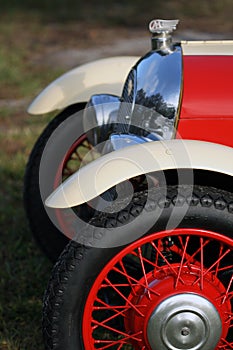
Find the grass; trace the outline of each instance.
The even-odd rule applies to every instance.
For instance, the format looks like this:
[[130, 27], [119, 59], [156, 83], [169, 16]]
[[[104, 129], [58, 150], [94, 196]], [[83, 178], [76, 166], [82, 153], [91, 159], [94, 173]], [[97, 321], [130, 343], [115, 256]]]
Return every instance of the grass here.
[[26, 17], [21, 15], [14, 17], [11, 13], [2, 17], [0, 23], [0, 80], [1, 84], [0, 95], [0, 225], [1, 242], [0, 251], [0, 350], [40, 350], [44, 349], [41, 330], [42, 301], [44, 292], [51, 272], [52, 265], [39, 249], [33, 239], [27, 223], [23, 206], [23, 180], [26, 163], [34, 143], [49, 119], [43, 117], [29, 117], [26, 112], [26, 105], [49, 82], [62, 73], [62, 69], [57, 67], [49, 68], [36, 60], [46, 54], [47, 42], [53, 38], [52, 34], [47, 33], [48, 26], [41, 26], [41, 21], [36, 18], [27, 23]]
[[14, 19], [10, 14], [5, 17], [0, 18], [0, 80], [1, 84], [0, 99], [17, 99], [29, 96], [32, 96], [42, 88], [48, 81], [52, 80], [61, 73], [61, 70], [55, 68], [52, 70], [45, 69], [43, 66], [36, 64], [37, 57], [45, 45], [46, 32], [46, 28], [41, 27], [41, 22], [35, 19], [26, 24], [27, 18], [19, 16]]
[[0, 209], [1, 237], [0, 260], [1, 267], [0, 280], [0, 350], [33, 349], [38, 350], [43, 349], [41, 335], [40, 326], [42, 298], [47, 282], [51, 268], [50, 264], [46, 258], [40, 252], [32, 239], [31, 234], [28, 228], [23, 208], [22, 199], [22, 183], [26, 160], [32, 143], [37, 132], [34, 128], [15, 126], [11, 128], [8, 125], [8, 132], [0, 131], [0, 180], [1, 184], [0, 195]]
[[[0, 227], [1, 240], [0, 253], [1, 270], [0, 275], [0, 350], [38, 350], [43, 349], [41, 330], [41, 316], [42, 300], [52, 266], [48, 260], [43, 255], [36, 245], [29, 230], [24, 212], [22, 195], [23, 191], [23, 178], [26, 163], [33, 144], [46, 123], [45, 119], [40, 117], [30, 118], [25, 111], [26, 105], [24, 101], [28, 101], [46, 84], [61, 72], [56, 69], [51, 71], [40, 66], [34, 68], [30, 57], [32, 57], [30, 47], [31, 39], [39, 33], [39, 23], [32, 23], [26, 28], [30, 30], [30, 34], [26, 31], [24, 21], [19, 20], [14, 23], [5, 20], [0, 22], [0, 80], [1, 84], [0, 95]], [[1, 106], [1, 102], [8, 100], [20, 101], [23, 99], [24, 104], [10, 103]], [[34, 57], [40, 49], [37, 44], [34, 51]], [[15, 40], [17, 35], [19, 40]]]
[[233, 30], [232, 15], [233, 5], [231, 0], [197, 0], [193, 1], [181, 0], [169, 0], [165, 1], [161, 0], [146, 1], [138, 0], [107, 0], [98, 0], [98, 3], [94, 0], [68, 0], [64, 1], [60, 0], [54, 0], [50, 1], [44, 0], [39, 1], [29, 0], [10, 0], [12, 1], [3, 0], [1, 6], [2, 13], [12, 14], [14, 16], [22, 12], [30, 18], [35, 16], [44, 22], [49, 21], [68, 21], [72, 20], [79, 21], [85, 21], [85, 26], [92, 24], [99, 24], [107, 26], [120, 25], [131, 27], [139, 26], [141, 27], [145, 25], [145, 20], [149, 20], [155, 17], [170, 18], [178, 17], [183, 23], [183, 28], [188, 28], [193, 27], [200, 30], [205, 30], [225, 32]]
[[[98, 7], [94, 0], [84, 1], [57, 1], [55, 8], [52, 1], [42, 0], [37, 4], [34, 0], [9, 0], [1, 3], [0, 26], [0, 80], [1, 84], [0, 95], [0, 230], [1, 237], [0, 256], [0, 350], [42, 350], [43, 346], [41, 334], [41, 315], [42, 299], [52, 267], [50, 262], [43, 256], [34, 242], [28, 227], [23, 207], [22, 197], [24, 169], [30, 152], [36, 139], [48, 120], [42, 117], [30, 117], [25, 113], [26, 105], [14, 105], [11, 101], [29, 101], [48, 83], [64, 71], [61, 67], [49, 67], [43, 64], [44, 57], [52, 50], [71, 48], [80, 46], [84, 47], [101, 42], [108, 33], [107, 29], [116, 26], [116, 34], [122, 25], [132, 27], [144, 28], [153, 13], [152, 17], [178, 17], [182, 19], [182, 27], [203, 30], [232, 32], [232, 0], [199, 0], [187, 3], [187, 1], [165, 1], [145, 2], [134, 0], [132, 8], [132, 1], [98, 1]], [[98, 36], [99, 27], [104, 28], [104, 35]], [[9, 107], [4, 101], [10, 100]]]

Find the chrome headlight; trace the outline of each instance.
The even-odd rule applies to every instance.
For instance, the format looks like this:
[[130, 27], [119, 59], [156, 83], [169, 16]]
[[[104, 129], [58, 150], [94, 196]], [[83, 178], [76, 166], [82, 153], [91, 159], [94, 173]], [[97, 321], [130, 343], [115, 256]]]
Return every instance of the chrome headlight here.
[[121, 124], [117, 131], [122, 133], [126, 132], [140, 135], [158, 139], [171, 139], [174, 135], [174, 130], [178, 116], [182, 82], [182, 54], [180, 46], [176, 44], [173, 51], [165, 54], [161, 51], [152, 51], [139, 61], [137, 65], [133, 68], [129, 74], [123, 89], [122, 96], [122, 102], [119, 111], [118, 119]]

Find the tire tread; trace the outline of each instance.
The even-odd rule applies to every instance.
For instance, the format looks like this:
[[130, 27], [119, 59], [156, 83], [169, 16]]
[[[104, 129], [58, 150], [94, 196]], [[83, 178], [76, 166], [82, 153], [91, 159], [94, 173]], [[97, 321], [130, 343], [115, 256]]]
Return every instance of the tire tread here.
[[[64, 301], [66, 289], [69, 288], [69, 280], [70, 274], [78, 272], [80, 262], [84, 259], [86, 254], [90, 248], [79, 244], [74, 241], [70, 241], [59, 258], [53, 269], [44, 298], [43, 317], [43, 334], [46, 350], [63, 349], [59, 347], [59, 321], [62, 317], [61, 310]], [[182, 198], [178, 204], [177, 199], [178, 186], [171, 186], [163, 204], [164, 208], [168, 208], [172, 206], [188, 204], [195, 207], [200, 206], [206, 209], [206, 203], [205, 199], [208, 198], [208, 208], [213, 207], [217, 210], [233, 214], [233, 194], [222, 190], [200, 186], [194, 186], [192, 198], [188, 194], [189, 192], [187, 186], [182, 186], [180, 191]], [[145, 204], [146, 191], [143, 193], [136, 193], [132, 201], [127, 208], [127, 216], [128, 220], [135, 218], [141, 212], [142, 208]], [[110, 222], [110, 227], [117, 227], [122, 224], [122, 213], [117, 213], [116, 215], [112, 214], [113, 217], [106, 219], [102, 213], [98, 218], [93, 218], [92, 221], [96, 220], [105, 224], [105, 228]], [[145, 209], [149, 211], [153, 211], [155, 207], [155, 200], [162, 205], [158, 192], [155, 188], [149, 195], [149, 199], [147, 202]], [[224, 201], [224, 206], [218, 205], [219, 201]]]

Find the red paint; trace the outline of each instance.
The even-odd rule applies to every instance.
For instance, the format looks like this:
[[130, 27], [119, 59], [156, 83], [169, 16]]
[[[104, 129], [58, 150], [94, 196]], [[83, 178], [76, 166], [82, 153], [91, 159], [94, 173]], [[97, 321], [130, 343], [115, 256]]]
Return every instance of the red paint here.
[[[54, 181], [54, 189], [55, 189], [65, 180], [63, 179], [65, 172], [65, 170], [69, 171], [73, 171], [69, 169], [68, 162], [72, 159], [72, 155], [76, 154], [77, 159], [77, 163], [78, 161], [82, 162], [83, 158], [81, 154], [84, 148], [87, 148], [84, 144], [87, 139], [86, 134], [84, 134], [78, 138], [73, 144], [67, 152], [60, 164], [57, 170]], [[55, 209], [55, 213], [58, 221], [60, 231], [64, 233], [67, 238], [71, 239], [74, 237], [75, 233], [74, 227], [72, 225], [73, 220], [74, 222], [73, 216], [73, 212], [69, 210]], [[72, 176], [71, 172], [68, 176]]]
[[233, 138], [232, 134], [233, 130], [233, 56], [184, 56], [183, 69], [183, 93], [180, 117], [178, 124], [178, 137], [185, 139], [191, 139], [207, 141], [224, 144], [233, 147]]
[[[209, 300], [218, 311], [222, 324], [222, 336], [216, 349], [224, 348], [228, 331], [233, 325], [233, 319], [228, 316], [232, 314], [231, 294], [229, 291], [231, 287], [231, 280], [224, 285], [218, 277], [222, 268], [223, 254], [233, 251], [233, 241], [228, 237], [217, 233], [196, 228], [178, 228], [173, 230], [157, 232], [143, 237], [121, 249], [104, 267], [96, 278], [89, 292], [84, 308], [82, 328], [82, 334], [85, 349], [109, 349], [116, 346], [120, 349], [127, 344], [132, 344], [135, 350], [144, 349], [151, 349], [147, 336], [147, 326], [152, 313], [161, 302], [175, 295], [185, 293], [192, 293]], [[138, 269], [128, 269], [125, 261], [126, 256], [136, 259]], [[207, 257], [212, 243], [217, 245], [216, 256], [208, 263]], [[177, 258], [175, 263], [166, 259], [166, 252], [174, 252]], [[145, 247], [150, 247], [154, 249], [154, 255], [145, 256]], [[168, 236], [172, 237], [173, 245], [165, 244]], [[230, 262], [227, 267], [230, 272], [233, 266]], [[122, 326], [116, 322], [111, 324], [110, 320], [118, 320]], [[227, 348], [233, 350], [233, 343], [231, 342]], [[106, 298], [106, 292], [110, 296]], [[97, 331], [94, 336], [93, 330]], [[107, 337], [103, 336], [107, 332]]]
[[180, 119], [178, 126], [177, 138], [205, 141], [221, 144], [228, 146], [233, 147], [233, 118], [223, 118], [215, 119], [208, 118], [204, 119]]

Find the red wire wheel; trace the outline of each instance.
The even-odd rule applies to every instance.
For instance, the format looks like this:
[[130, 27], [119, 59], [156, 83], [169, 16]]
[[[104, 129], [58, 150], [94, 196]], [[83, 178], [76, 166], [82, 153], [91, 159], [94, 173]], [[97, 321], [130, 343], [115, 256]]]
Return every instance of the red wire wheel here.
[[[112, 205], [112, 215], [102, 213], [93, 218], [93, 225], [87, 225], [86, 231], [80, 229], [80, 235], [86, 235], [88, 239], [93, 238], [93, 243], [98, 242], [97, 246], [86, 246], [71, 240], [55, 265], [45, 294], [43, 313], [43, 336], [46, 350], [58, 349], [63, 350], [123, 349], [172, 350], [229, 350], [233, 348], [233, 193], [211, 187], [196, 185], [190, 188], [190, 184], [178, 186], [157, 187], [141, 193], [135, 193], [129, 205], [121, 212], [117, 211], [118, 205]], [[107, 240], [108, 248], [104, 245]]]
[[[80, 167], [84, 166], [94, 160], [101, 156], [101, 155], [93, 145], [89, 141], [86, 134], [84, 134], [79, 138], [78, 138], [70, 148], [58, 167], [54, 182], [54, 190], [63, 182], [69, 177], [75, 173]], [[75, 219], [73, 212], [71, 213], [70, 209], [66, 210], [55, 209], [56, 215], [61, 231], [71, 240], [77, 232], [75, 230], [75, 225], [71, 225]], [[75, 208], [75, 213], [82, 219], [87, 222], [94, 216], [95, 210], [90, 206], [86, 203], [85, 203]], [[139, 191], [147, 187], [145, 176], [141, 175], [130, 180], [135, 190]]]
[[192, 228], [179, 228], [171, 231], [163, 231], [151, 234], [132, 243], [115, 255], [105, 266], [97, 277], [91, 288], [87, 298], [83, 314], [83, 341], [85, 349], [135, 349], [170, 350], [187, 349], [194, 350], [233, 349], [233, 241], [228, 237], [211, 231]]
[[[81, 163], [84, 164], [85, 161], [92, 160], [91, 146], [83, 129], [82, 114], [85, 104], [78, 104], [69, 107], [63, 111], [51, 120], [39, 137], [32, 150], [26, 168], [24, 180], [24, 204], [30, 227], [34, 237], [42, 250], [53, 261], [55, 262], [69, 240], [67, 226], [71, 227], [67, 213], [62, 213], [54, 210], [48, 211], [44, 206], [44, 201], [53, 191], [58, 185], [78, 169]], [[61, 231], [66, 232], [66, 237]], [[55, 219], [56, 225], [51, 218]], [[68, 146], [70, 141], [72, 146]], [[63, 141], [66, 143], [62, 146]]]
[[[54, 190], [60, 185], [61, 181], [63, 182], [69, 177], [77, 171], [80, 167], [85, 165], [97, 158], [98, 154], [91, 144], [88, 140], [86, 134], [82, 134], [73, 144], [68, 151], [57, 170], [57, 172], [54, 181]], [[70, 224], [74, 217], [73, 215], [70, 215], [70, 211], [55, 209], [56, 214], [61, 230], [68, 238], [72, 238], [75, 232], [72, 228], [72, 223]], [[81, 217], [82, 215], [81, 211], [84, 206], [80, 206], [80, 208], [77, 208], [75, 212], [80, 213]], [[86, 204], [85, 207], [85, 211], [86, 213], [91, 210]], [[90, 212], [90, 216], [87, 220], [92, 216]]]

